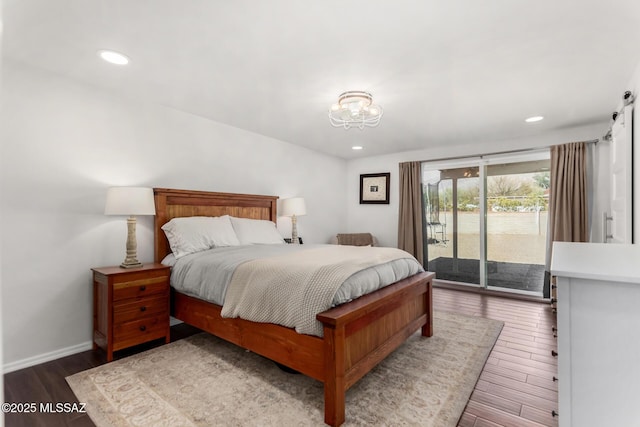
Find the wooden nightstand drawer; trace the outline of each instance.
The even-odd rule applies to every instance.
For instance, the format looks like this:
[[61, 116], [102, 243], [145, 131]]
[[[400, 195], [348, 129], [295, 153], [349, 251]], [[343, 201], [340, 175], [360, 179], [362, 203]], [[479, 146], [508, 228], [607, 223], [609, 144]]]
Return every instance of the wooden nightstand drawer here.
[[164, 296], [152, 296], [151, 297], [140, 299], [122, 301], [114, 304], [114, 324], [118, 325], [119, 324], [144, 317], [150, 317], [164, 314], [168, 312], [168, 299]]
[[116, 351], [120, 349], [159, 338], [164, 337], [166, 333], [167, 325], [169, 321], [168, 315], [160, 315], [162, 316], [147, 317], [133, 321], [120, 324], [114, 324], [114, 341], [113, 350]]
[[118, 301], [131, 298], [145, 297], [149, 295], [167, 293], [169, 289], [167, 276], [161, 276], [159, 277], [149, 278], [114, 284], [113, 295], [113, 300]]

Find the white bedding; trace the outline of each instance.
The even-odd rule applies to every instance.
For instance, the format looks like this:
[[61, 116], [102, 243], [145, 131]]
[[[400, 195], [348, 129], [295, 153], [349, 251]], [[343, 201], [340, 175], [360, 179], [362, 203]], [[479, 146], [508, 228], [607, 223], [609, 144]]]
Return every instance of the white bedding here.
[[[333, 245], [279, 245], [248, 245], [216, 248], [184, 256], [174, 261], [171, 276], [171, 285], [180, 292], [223, 306], [229, 284], [237, 267], [248, 261], [292, 254], [296, 251], [311, 251], [318, 248], [339, 248]], [[351, 275], [339, 286], [332, 299], [331, 306], [339, 305], [422, 271], [421, 265], [408, 253], [400, 251], [404, 253], [397, 259], [360, 270]], [[360, 248], [364, 250], [376, 250], [379, 248]], [[170, 258], [162, 262], [170, 263]]]

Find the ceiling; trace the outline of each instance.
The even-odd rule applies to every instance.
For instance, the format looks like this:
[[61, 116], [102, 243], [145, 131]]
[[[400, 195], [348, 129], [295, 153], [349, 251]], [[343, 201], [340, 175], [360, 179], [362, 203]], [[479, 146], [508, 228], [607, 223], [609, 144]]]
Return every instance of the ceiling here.
[[[4, 0], [3, 56], [108, 89], [124, 97], [160, 104], [256, 133], [347, 159], [438, 146], [523, 137], [568, 127], [607, 121], [617, 106], [640, 58], [640, 1], [564, 0], [339, 0], [310, 1], [290, 0]], [[379, 127], [346, 130], [330, 126], [326, 111], [345, 90], [368, 90], [385, 112]], [[95, 55], [98, 49], [113, 49], [131, 57], [129, 66], [111, 66]], [[531, 115], [545, 115], [545, 120], [530, 125], [523, 120]], [[350, 150], [354, 144], [365, 147], [360, 151]]]

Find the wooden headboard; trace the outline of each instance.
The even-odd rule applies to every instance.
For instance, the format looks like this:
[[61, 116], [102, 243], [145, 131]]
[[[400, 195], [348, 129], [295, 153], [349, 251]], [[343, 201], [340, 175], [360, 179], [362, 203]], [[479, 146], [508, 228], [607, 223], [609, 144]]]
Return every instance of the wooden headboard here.
[[221, 216], [227, 214], [236, 217], [269, 220], [276, 222], [276, 213], [278, 196], [253, 195], [229, 193], [154, 188], [154, 193], [156, 213], [154, 224], [154, 257], [156, 262], [160, 262], [163, 258], [171, 252], [167, 239], [161, 227], [170, 220], [177, 217], [202, 216]]

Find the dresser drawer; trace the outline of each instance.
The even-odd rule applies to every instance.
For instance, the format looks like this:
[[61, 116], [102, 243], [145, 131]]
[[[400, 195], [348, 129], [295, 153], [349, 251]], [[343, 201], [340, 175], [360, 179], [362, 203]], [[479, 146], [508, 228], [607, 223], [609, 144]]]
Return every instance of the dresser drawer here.
[[113, 287], [113, 298], [114, 302], [126, 299], [144, 297], [156, 294], [167, 294], [169, 290], [168, 276], [161, 276], [130, 281], [118, 283], [115, 283]]
[[132, 321], [118, 324], [114, 324], [113, 339], [114, 340], [113, 347], [114, 351], [148, 341], [166, 336], [169, 319], [168, 313], [160, 316], [146, 317]]
[[162, 315], [168, 313], [169, 307], [168, 298], [166, 295], [152, 294], [151, 296], [139, 299], [122, 300], [114, 304], [113, 320], [116, 325], [145, 317], [150, 317]]

